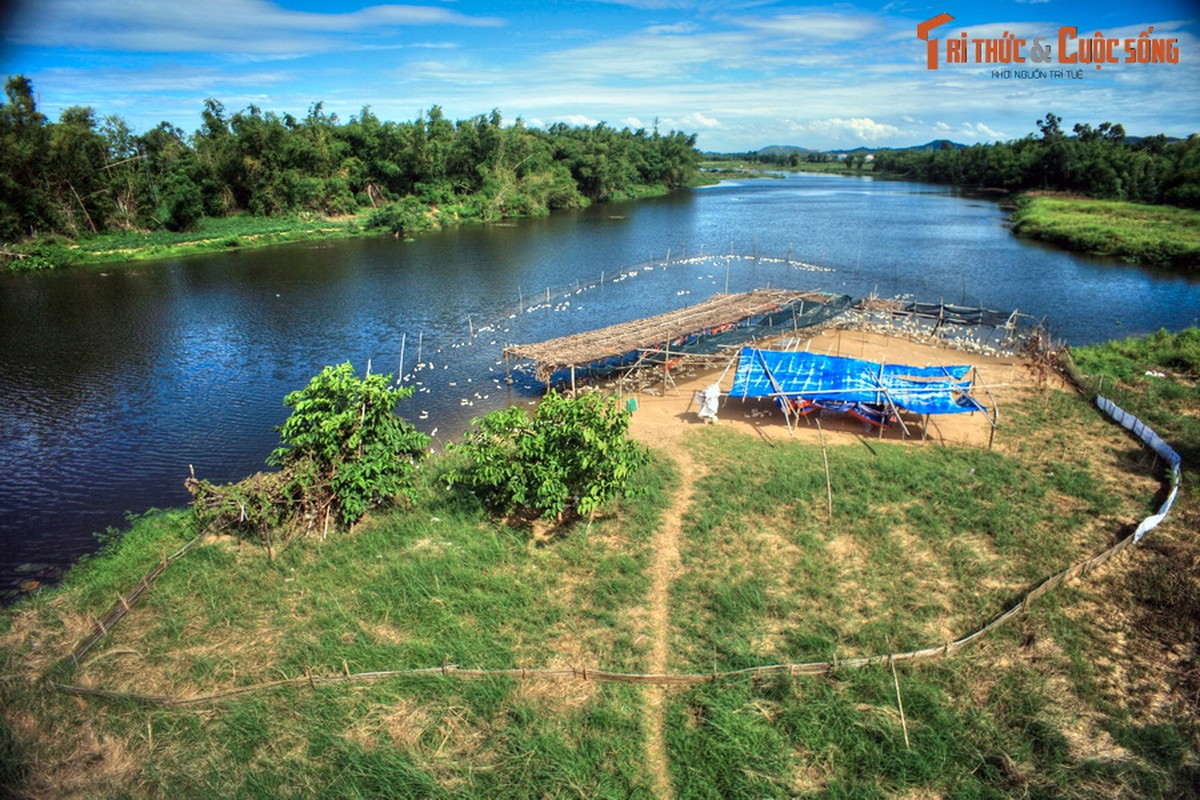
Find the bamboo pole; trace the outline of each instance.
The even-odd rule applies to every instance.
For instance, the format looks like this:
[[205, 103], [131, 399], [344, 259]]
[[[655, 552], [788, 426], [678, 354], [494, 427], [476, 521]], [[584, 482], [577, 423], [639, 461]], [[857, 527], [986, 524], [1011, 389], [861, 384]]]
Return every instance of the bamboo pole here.
[[991, 429], [989, 433], [989, 439], [988, 450], [992, 449], [996, 430], [998, 426], [999, 412], [999, 407], [987, 384], [982, 382], [981, 374], [977, 367], [972, 367], [973, 376], [972, 384], [979, 383], [983, 388], [988, 397], [993, 410], [993, 414], [990, 420], [991, 424]]
[[667, 389], [667, 383], [669, 374], [670, 354], [670, 339], [669, 334], [664, 347], [663, 383], [663, 394], [666, 395]]
[[791, 414], [790, 403], [783, 391], [781, 386], [773, 374], [766, 362], [761, 350], [755, 350], [764, 371], [767, 375], [775, 391], [781, 399], [786, 423], [790, 434], [793, 430], [791, 419]]
[[833, 501], [832, 494], [830, 469], [828, 459], [827, 449], [819, 416], [814, 419], [818, 428], [824, 464], [824, 468], [827, 488], [827, 499], [828, 523], [832, 525]]
[[396, 382], [399, 384], [403, 382], [404, 374], [404, 362], [406, 339], [406, 332], [402, 336], [402, 341], [400, 350], [400, 354], [398, 366], [398, 370]]
[[906, 749], [911, 749], [905, 713], [893, 655], [889, 653], [888, 660], [892, 673], [901, 723], [903, 732]]

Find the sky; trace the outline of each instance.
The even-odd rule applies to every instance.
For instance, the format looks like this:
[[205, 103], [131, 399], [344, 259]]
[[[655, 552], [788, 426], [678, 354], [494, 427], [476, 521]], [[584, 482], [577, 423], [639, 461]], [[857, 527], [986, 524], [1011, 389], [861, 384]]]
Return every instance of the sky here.
[[[436, 104], [453, 120], [499, 110], [504, 119], [541, 127], [561, 123], [695, 132], [702, 151], [743, 152], [769, 145], [793, 145], [817, 149], [901, 147], [943, 138], [966, 144], [1013, 140], [1036, 132], [1036, 121], [1054, 112], [1068, 131], [1076, 123], [1120, 122], [1129, 134], [1186, 136], [1200, 130], [1200, 0], [1000, 0], [969, 2], [908, 0], [834, 4], [751, 0], [425, 0], [419, 4], [340, 0], [0, 0], [0, 72], [31, 79], [40, 110], [53, 120], [70, 106], [91, 106], [99, 117], [118, 115], [139, 133], [167, 121], [189, 133], [198, 129], [205, 98], [216, 98], [231, 113], [249, 107], [303, 117], [315, 102], [345, 122], [368, 106], [382, 120], [409, 121]], [[963, 62], [950, 64], [949, 40], [965, 41]], [[1082, 64], [1096, 51], [1109, 61]], [[928, 22], [924, 41], [917, 26]]]

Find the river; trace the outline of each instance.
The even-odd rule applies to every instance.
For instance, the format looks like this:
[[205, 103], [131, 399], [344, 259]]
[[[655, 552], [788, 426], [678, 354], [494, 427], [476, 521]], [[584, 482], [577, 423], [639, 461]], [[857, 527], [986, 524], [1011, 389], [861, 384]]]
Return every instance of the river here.
[[[502, 345], [539, 340], [681, 307], [720, 292], [771, 286], [961, 302], [1044, 317], [1051, 331], [1073, 345], [1200, 323], [1200, 282], [1095, 258], [1077, 256], [1012, 237], [1000, 206], [944, 187], [802, 173], [778, 179], [727, 182], [687, 193], [513, 223], [463, 226], [406, 241], [377, 237], [48, 273], [0, 275], [0, 592], [57, 570], [96, 548], [92, 533], [123, 524], [126, 513], [186, 503], [182, 483], [191, 464], [199, 477], [229, 482], [262, 468], [286, 413], [281, 400], [326, 365], [350, 361], [360, 370], [397, 372], [403, 348], [405, 373], [417, 392], [399, 411], [442, 445], [487, 408], [532, 400], [535, 388], [522, 381], [509, 392], [500, 359]], [[764, 258], [727, 259], [730, 253]]]

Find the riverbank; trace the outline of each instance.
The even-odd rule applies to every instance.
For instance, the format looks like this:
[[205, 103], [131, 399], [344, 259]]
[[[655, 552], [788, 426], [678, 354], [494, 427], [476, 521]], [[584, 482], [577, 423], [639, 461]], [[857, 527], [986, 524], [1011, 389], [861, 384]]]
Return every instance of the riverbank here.
[[[101, 234], [76, 240], [54, 235], [0, 248], [0, 264], [14, 271], [29, 271], [174, 258], [217, 252], [252, 249], [290, 243], [331, 241], [360, 236], [398, 235], [405, 238], [454, 225], [500, 221], [550, 214], [550, 209], [532, 209], [523, 214], [509, 214], [495, 219], [489, 215], [486, 202], [469, 197], [449, 207], [394, 204], [398, 211], [390, 218], [376, 216], [380, 209], [364, 208], [353, 214], [330, 217], [310, 214], [275, 217], [264, 217], [242, 214], [220, 217], [202, 217], [191, 231], [124, 231]], [[635, 186], [613, 195], [606, 203], [628, 202], [667, 195], [672, 190], [661, 184]], [[709, 176], [697, 175], [690, 188], [710, 185], [720, 181]]]
[[[38, 682], [141, 577], [194, 535], [187, 513], [172, 512], [145, 518], [106, 552], [72, 571], [61, 590], [40, 594], [0, 616], [0, 782], [34, 796], [198, 796], [259, 794], [411, 796], [653, 796], [664, 786], [679, 796], [922, 795], [1179, 796], [1198, 774], [1195, 691], [1197, 588], [1196, 503], [1186, 493], [1148, 543], [1032, 603], [1027, 614], [954, 655], [839, 672], [661, 688], [595, 680], [595, 670], [704, 674], [772, 663], [848, 658], [944, 643], [983, 624], [1050, 573], [1106, 547], [1149, 509], [1160, 478], [1140, 447], [1081, 398], [1005, 359], [977, 363], [1003, 409], [994, 451], [970, 432], [983, 415], [963, 415], [965, 440], [880, 441], [851, 427], [790, 435], [779, 416], [727, 402], [719, 425], [701, 425], [690, 396], [712, 373], [642, 400], [632, 431], [657, 453], [640, 495], [547, 543], [488, 519], [474, 499], [446, 490], [443, 459], [429, 463], [414, 507], [373, 516], [350, 532], [298, 541], [271, 561], [254, 545], [212, 536], [172, 564], [146, 596], [81, 663], [51, 673], [74, 695]], [[1135, 347], [1087, 349], [1077, 358], [1129, 407], [1151, 403], [1194, 476], [1197, 432], [1176, 422], [1200, 409], [1191, 361], [1196, 334], [1187, 332]], [[809, 346], [848, 355], [920, 358], [914, 343], [846, 333]], [[966, 356], [933, 351], [924, 356], [943, 364]], [[138, 701], [102, 697], [109, 690], [143, 695]], [[459, 669], [510, 669], [464, 678]]]
[[1169, 206], [1150, 205], [1049, 194], [1032, 193], [1018, 198], [1016, 211], [1012, 214], [1012, 229], [1017, 235], [1057, 245], [1078, 252], [1112, 257], [1147, 266], [1167, 268], [1194, 273], [1200, 270], [1200, 211]]
[[8, 268], [16, 271], [53, 269], [78, 266], [113, 264], [168, 258], [177, 258], [207, 253], [254, 248], [307, 241], [327, 241], [364, 235], [367, 215], [365, 213], [334, 218], [312, 216], [258, 217], [246, 214], [226, 217], [203, 217], [194, 230], [174, 232], [165, 230], [114, 232], [76, 240], [55, 236], [29, 242], [10, 248], [7, 254]]

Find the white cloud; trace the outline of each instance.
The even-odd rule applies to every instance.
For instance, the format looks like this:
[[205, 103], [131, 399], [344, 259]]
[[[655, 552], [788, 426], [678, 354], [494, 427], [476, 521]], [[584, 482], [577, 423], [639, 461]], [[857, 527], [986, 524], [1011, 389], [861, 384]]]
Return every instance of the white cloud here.
[[897, 136], [901, 130], [893, 125], [878, 122], [867, 117], [849, 118], [833, 118], [795, 124], [794, 129], [798, 132], [814, 134], [838, 142], [849, 140], [865, 143], [873, 143]]
[[672, 129], [689, 131], [699, 128], [717, 129], [723, 127], [719, 121], [700, 112], [691, 112], [678, 119], [662, 119], [660, 128], [665, 127]]
[[600, 121], [581, 114], [571, 114], [573, 115], [559, 116], [554, 118], [554, 122], [562, 122], [572, 126], [586, 126], [591, 127], [597, 125]]
[[741, 33], [710, 33], [685, 36], [675, 35], [662, 35], [641, 32], [580, 47], [551, 52], [544, 57], [545, 68], [560, 77], [573, 76], [596, 78], [603, 76], [611, 76], [623, 79], [661, 79], [665, 77], [694, 75], [699, 69], [717, 67], [728, 69], [752, 68], [762, 63], [761, 45], [752, 35]]
[[10, 38], [19, 44], [58, 47], [112, 48], [138, 52], [199, 52], [274, 53], [319, 52], [335, 48], [339, 34], [376, 36], [398, 27], [436, 25], [467, 26], [496, 26], [504, 23], [496, 17], [474, 17], [440, 7], [408, 5], [379, 5], [342, 13], [319, 13], [288, 10], [266, 0], [208, 0], [203, 3], [165, 3], [160, 0], [123, 0], [119, 2], [98, 2], [94, 0], [41, 0], [17, 19]]
[[680, 35], [693, 33], [699, 30], [699, 26], [694, 22], [681, 22], [677, 23], [652, 26], [645, 29], [646, 34], [659, 35]]
[[774, 35], [796, 37], [811, 41], [840, 42], [864, 38], [880, 30], [881, 24], [877, 18], [863, 15], [816, 12], [812, 13], [782, 14], [770, 17], [748, 17], [729, 20], [734, 24]]
[[958, 133], [966, 137], [982, 141], [1003, 141], [1010, 138], [1003, 133], [992, 128], [983, 122], [979, 122], [974, 124], [964, 122]]

